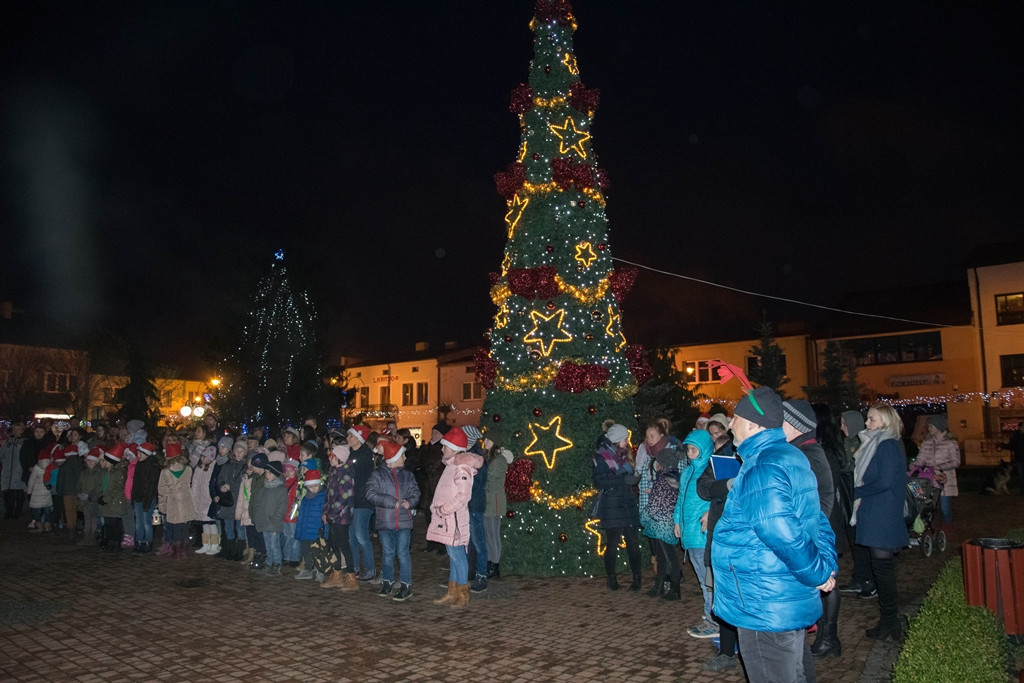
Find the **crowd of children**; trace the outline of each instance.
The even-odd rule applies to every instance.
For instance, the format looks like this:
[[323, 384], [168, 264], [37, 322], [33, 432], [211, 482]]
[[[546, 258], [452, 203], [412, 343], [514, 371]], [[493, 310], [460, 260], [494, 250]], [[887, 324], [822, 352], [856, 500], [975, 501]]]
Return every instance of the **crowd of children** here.
[[[472, 533], [480, 536], [475, 546], [477, 572], [471, 585], [474, 592], [486, 591], [488, 579], [500, 577], [500, 524], [505, 512], [504, 475], [513, 455], [502, 447], [503, 433], [495, 427], [484, 437], [476, 426], [452, 428], [442, 422], [432, 429], [430, 440], [418, 448], [410, 432], [390, 423], [380, 434], [359, 423], [318, 437], [312, 424], [283, 429], [279, 442], [256, 431], [233, 438], [212, 419], [185, 434], [166, 432], [159, 447], [150, 441], [141, 421], [129, 421], [131, 439], [89, 444], [90, 433], [83, 427], [70, 429], [40, 448], [24, 489], [32, 519], [28, 530], [38, 533], [61, 530], [71, 535], [81, 532], [80, 546], [96, 545], [104, 553], [156, 554], [179, 560], [191, 552], [245, 563], [248, 567], [275, 577], [292, 568], [296, 580], [316, 580], [324, 589], [357, 590], [361, 581], [380, 586], [377, 595], [402, 603], [412, 596], [411, 534], [418, 509], [427, 514], [427, 540], [444, 545], [451, 564], [447, 593], [435, 602], [460, 608], [470, 602], [469, 547]], [[372, 535], [380, 540], [382, 568], [375, 569]], [[161, 542], [154, 550], [154, 526], [162, 527]], [[471, 524], [472, 509], [479, 511], [479, 524]], [[61, 522], [54, 524], [54, 509], [62, 510]]]

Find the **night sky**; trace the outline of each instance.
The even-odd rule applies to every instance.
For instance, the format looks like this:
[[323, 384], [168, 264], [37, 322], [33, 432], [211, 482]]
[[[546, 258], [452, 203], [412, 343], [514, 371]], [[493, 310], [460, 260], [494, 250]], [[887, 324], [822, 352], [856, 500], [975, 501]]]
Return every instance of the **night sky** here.
[[[231, 333], [275, 250], [285, 248], [295, 275], [316, 301], [337, 354], [408, 350], [418, 340], [477, 342], [490, 323], [487, 271], [498, 269], [505, 237], [504, 206], [491, 177], [513, 160], [519, 141], [518, 121], [508, 108], [510, 90], [526, 78], [532, 53], [532, 1], [412, 2], [5, 3], [0, 10], [0, 149], [1, 299], [77, 326], [100, 322], [148, 345], [157, 359], [195, 371], [197, 350]], [[592, 141], [611, 182], [607, 195], [613, 254], [619, 258], [740, 288], [827, 305], [848, 292], [933, 283], [962, 277], [961, 259], [972, 247], [1019, 237], [1022, 217], [1022, 76], [1016, 3], [897, 3], [887, 0], [846, 3], [791, 3], [576, 0], [575, 50], [585, 85], [602, 89]], [[623, 310], [630, 341], [685, 343], [752, 329], [764, 314], [774, 319], [811, 313], [644, 271]]]

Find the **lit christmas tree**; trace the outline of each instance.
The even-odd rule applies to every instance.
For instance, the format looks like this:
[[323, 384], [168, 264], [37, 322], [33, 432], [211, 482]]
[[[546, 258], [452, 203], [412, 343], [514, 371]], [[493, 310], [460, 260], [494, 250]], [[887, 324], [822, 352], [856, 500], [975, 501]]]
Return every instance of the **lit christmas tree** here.
[[317, 313], [307, 293], [294, 291], [288, 276], [284, 251], [279, 250], [274, 256], [269, 273], [261, 279], [254, 297], [253, 305], [235, 348], [219, 366], [218, 371], [222, 379], [215, 406], [221, 413], [220, 417], [232, 423], [267, 426], [275, 430], [284, 423], [300, 424], [307, 414], [323, 415], [326, 389], [322, 379], [323, 358], [320, 351], [316, 329]]
[[591, 484], [591, 460], [605, 419], [636, 428], [633, 394], [650, 373], [641, 347], [629, 346], [623, 333], [619, 302], [635, 280], [635, 271], [614, 270], [605, 214], [606, 174], [597, 167], [590, 131], [600, 92], [583, 86], [571, 41], [576, 25], [568, 0], [537, 0], [531, 28], [535, 35], [529, 83], [513, 89], [511, 110], [519, 116], [522, 136], [516, 161], [494, 177], [499, 191], [507, 200], [507, 241], [500, 273], [492, 273], [491, 297], [498, 309], [489, 335], [490, 349], [477, 352], [477, 375], [487, 390], [481, 426], [502, 426], [507, 444], [521, 459], [512, 464], [508, 480], [510, 519], [505, 520], [502, 565], [515, 574], [602, 574], [603, 535], [587, 514], [595, 492]]

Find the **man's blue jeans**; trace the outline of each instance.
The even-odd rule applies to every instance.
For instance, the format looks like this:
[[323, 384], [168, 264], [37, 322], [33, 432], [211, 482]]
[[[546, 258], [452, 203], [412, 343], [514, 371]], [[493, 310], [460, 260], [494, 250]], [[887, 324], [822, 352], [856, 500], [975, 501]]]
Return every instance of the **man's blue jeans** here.
[[804, 629], [777, 632], [755, 631], [739, 627], [739, 645], [749, 683], [812, 683], [816, 682], [814, 664], [806, 638]]
[[369, 528], [370, 518], [375, 510], [368, 508], [354, 508], [352, 521], [349, 532], [353, 566], [347, 571], [359, 573], [361, 555], [365, 571], [371, 574], [375, 573], [375, 563]]
[[281, 534], [277, 532], [263, 532], [263, 536], [267, 552], [267, 565], [282, 565], [282, 554], [280, 538]]
[[476, 567], [475, 574], [485, 576], [487, 575], [487, 567], [488, 557], [486, 541], [486, 534], [484, 524], [484, 513], [470, 512], [470, 538], [476, 553]]
[[411, 559], [409, 547], [410, 543], [411, 529], [377, 529], [382, 547], [382, 580], [390, 582], [394, 582], [394, 561], [397, 553], [399, 565], [399, 580], [403, 583], [411, 585], [412, 579]]

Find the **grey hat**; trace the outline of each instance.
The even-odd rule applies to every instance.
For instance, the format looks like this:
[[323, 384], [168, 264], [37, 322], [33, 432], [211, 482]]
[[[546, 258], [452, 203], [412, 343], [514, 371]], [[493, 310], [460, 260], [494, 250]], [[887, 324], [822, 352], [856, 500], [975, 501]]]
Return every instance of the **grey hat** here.
[[229, 436], [224, 436], [219, 439], [217, 444], [218, 448], [222, 447], [228, 450], [232, 449], [234, 444], [234, 440]]
[[929, 417], [929, 424], [935, 427], [940, 432], [944, 432], [948, 431], [948, 418], [944, 415], [934, 415]]
[[722, 413], [716, 413], [711, 415], [709, 419], [709, 423], [714, 422], [722, 426], [723, 429], [728, 430], [729, 428], [729, 418], [726, 414]]
[[627, 428], [620, 424], [611, 424], [606, 433], [606, 436], [611, 443], [616, 444], [629, 437]]
[[817, 419], [813, 409], [807, 400], [800, 399], [794, 399], [783, 402], [784, 421], [799, 432], [800, 434], [804, 434], [816, 431], [817, 425]]
[[669, 471], [678, 469], [678, 465], [680, 458], [680, 452], [671, 448], [663, 448], [658, 454], [655, 459], [658, 464], [664, 470]]
[[734, 410], [734, 416], [741, 417], [768, 429], [781, 428], [783, 421], [782, 401], [778, 394], [770, 388], [762, 386], [755, 389], [741, 399]]

